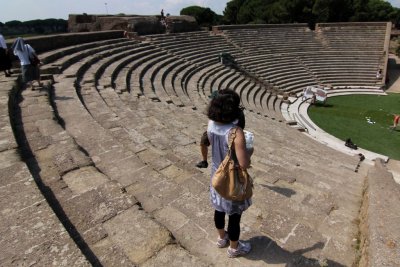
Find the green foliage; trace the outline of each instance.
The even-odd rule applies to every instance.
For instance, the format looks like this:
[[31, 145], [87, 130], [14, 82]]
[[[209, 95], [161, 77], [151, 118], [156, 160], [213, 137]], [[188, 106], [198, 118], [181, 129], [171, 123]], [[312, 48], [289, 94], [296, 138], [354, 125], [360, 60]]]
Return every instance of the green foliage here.
[[226, 7], [223, 13], [225, 19], [228, 25], [229, 24], [238, 24], [238, 14], [241, 7], [246, 1], [247, 0], [232, 0], [228, 2]]
[[1, 27], [1, 30], [4, 35], [9, 37], [14, 36], [45, 34], [67, 32], [68, 24], [67, 20], [50, 18], [51, 19], [39, 20], [32, 20], [23, 22], [15, 20], [7, 22]]
[[382, 0], [232, 0], [228, 2], [224, 11], [224, 20], [230, 24], [265, 23], [308, 23], [312, 25], [318, 22], [335, 22], [358, 21], [391, 21], [396, 24], [400, 24], [400, 12], [398, 8], [393, 8], [389, 2]]
[[344, 141], [349, 138], [360, 147], [400, 160], [400, 151], [398, 148], [400, 145], [400, 126], [395, 131], [389, 128], [393, 123], [393, 114], [400, 114], [400, 94], [390, 94], [386, 96], [360, 95], [341, 96], [329, 98], [326, 106], [311, 106], [308, 113], [311, 119], [320, 127], [324, 130]]
[[180, 15], [187, 15], [195, 17], [196, 20], [200, 26], [207, 26], [216, 25], [219, 21], [220, 17], [214, 12], [209, 8], [206, 8], [198, 6], [190, 6], [185, 8], [180, 11]]

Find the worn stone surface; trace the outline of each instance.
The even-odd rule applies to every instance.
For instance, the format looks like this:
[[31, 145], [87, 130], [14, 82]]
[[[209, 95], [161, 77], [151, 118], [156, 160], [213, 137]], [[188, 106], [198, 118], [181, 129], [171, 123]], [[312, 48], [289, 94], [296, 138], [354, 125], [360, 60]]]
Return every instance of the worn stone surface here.
[[53, 212], [37, 187], [27, 167], [20, 159], [15, 150], [0, 152], [0, 156], [5, 158], [1, 160], [0, 175], [0, 189], [2, 197], [0, 203], [1, 216], [0, 225], [0, 245], [2, 248], [0, 255], [0, 266], [29, 266], [33, 265], [48, 266], [70, 266], [74, 265], [85, 266], [90, 266], [83, 255]]
[[136, 264], [141, 264], [154, 255], [154, 253], [160, 250], [172, 241], [169, 232], [163, 227], [148, 217], [145, 212], [133, 207], [125, 212], [121, 213], [104, 223], [104, 226], [113, 242], [119, 246], [123, 250], [130, 260]]
[[108, 178], [93, 167], [85, 167], [70, 172], [63, 176], [62, 178], [74, 194], [78, 195], [97, 187], [108, 181]]
[[398, 204], [400, 200], [400, 187], [393, 178], [392, 174], [388, 172], [383, 162], [377, 159], [374, 167], [368, 172], [368, 191], [365, 193], [367, 198], [365, 203], [367, 212], [361, 219], [362, 223], [366, 224], [366, 228], [362, 228], [362, 237], [364, 246], [362, 247], [363, 253], [361, 262], [370, 264], [368, 266], [396, 266], [400, 265], [400, 228], [397, 217], [393, 214], [399, 214], [400, 207]]
[[135, 204], [135, 200], [131, 198], [122, 192], [120, 187], [115, 182], [109, 182], [98, 185], [97, 187], [73, 197], [63, 204], [64, 209], [68, 217], [79, 230], [80, 232], [84, 232], [89, 229], [98, 225], [112, 218], [121, 212], [131, 207]]
[[147, 261], [140, 266], [147, 267], [170, 266], [174, 266], [178, 267], [183, 266], [191, 266], [195, 267], [199, 266], [209, 266], [209, 264], [206, 264], [196, 257], [190, 254], [185, 250], [178, 246], [174, 245], [168, 245], [160, 251], [152, 258]]

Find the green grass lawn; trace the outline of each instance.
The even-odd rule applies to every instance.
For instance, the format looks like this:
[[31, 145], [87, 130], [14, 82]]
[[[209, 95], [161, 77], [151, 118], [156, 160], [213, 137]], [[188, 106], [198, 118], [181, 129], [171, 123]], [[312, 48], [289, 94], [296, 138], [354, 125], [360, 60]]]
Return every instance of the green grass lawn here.
[[345, 140], [350, 137], [354, 143], [365, 149], [388, 156], [394, 159], [400, 160], [400, 124], [395, 131], [389, 128], [393, 123], [393, 114], [400, 114], [400, 94], [388, 94], [387, 96], [365, 95], [358, 95], [340, 96], [329, 98], [325, 106], [311, 106], [308, 111], [310, 117], [320, 128], [342, 140]]

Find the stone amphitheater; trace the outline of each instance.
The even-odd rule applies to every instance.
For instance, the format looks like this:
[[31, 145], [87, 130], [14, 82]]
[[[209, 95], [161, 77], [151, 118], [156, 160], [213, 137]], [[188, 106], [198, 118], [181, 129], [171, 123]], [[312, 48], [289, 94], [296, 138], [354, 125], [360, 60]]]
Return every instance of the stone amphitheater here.
[[[21, 90], [19, 74], [0, 79], [1, 100], [0, 163], [0, 245], [0, 266], [394, 266], [400, 266], [400, 189], [387, 165], [388, 157], [366, 152], [367, 157], [363, 162], [356, 151], [350, 151], [313, 125], [306, 116], [307, 102], [301, 99], [301, 92], [307, 85], [323, 85], [329, 87], [329, 95], [362, 93], [383, 95], [391, 27], [391, 23], [318, 24], [315, 30], [310, 30], [305, 24], [216, 26], [210, 31], [147, 35], [131, 39], [122, 38], [123, 31], [79, 33], [31, 38], [26, 40], [41, 54], [44, 86], [35, 91]], [[199, 138], [208, 123], [204, 113], [211, 91], [230, 87], [240, 94], [245, 110], [247, 128], [255, 133], [255, 150], [250, 171], [255, 180], [254, 205], [243, 215], [241, 239], [251, 241], [253, 251], [244, 257], [229, 260], [224, 249], [217, 249], [215, 245], [216, 234], [213, 223], [213, 213], [208, 199], [209, 169], [198, 169], [193, 166], [200, 159]], [[224, 52], [233, 55], [242, 71], [219, 63], [218, 55]], [[383, 79], [377, 79], [375, 74], [378, 68], [383, 68]]]

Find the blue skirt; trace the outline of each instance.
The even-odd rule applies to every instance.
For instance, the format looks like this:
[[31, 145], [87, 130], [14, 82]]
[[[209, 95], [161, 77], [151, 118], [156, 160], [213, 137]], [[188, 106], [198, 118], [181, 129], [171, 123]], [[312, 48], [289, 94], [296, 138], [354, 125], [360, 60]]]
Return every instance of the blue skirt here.
[[39, 80], [40, 75], [40, 71], [38, 66], [34, 66], [29, 64], [30, 65], [22, 65], [22, 75], [23, 81], [26, 83], [35, 80]]

